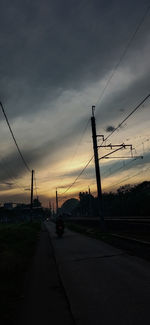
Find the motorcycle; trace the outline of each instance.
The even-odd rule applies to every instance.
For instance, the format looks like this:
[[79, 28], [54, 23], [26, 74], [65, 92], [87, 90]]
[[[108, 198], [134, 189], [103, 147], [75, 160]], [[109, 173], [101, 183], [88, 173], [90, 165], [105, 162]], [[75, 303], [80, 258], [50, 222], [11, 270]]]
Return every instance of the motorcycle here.
[[56, 225], [56, 232], [58, 236], [58, 237], [62, 237], [63, 233], [64, 233], [64, 229], [63, 225]]

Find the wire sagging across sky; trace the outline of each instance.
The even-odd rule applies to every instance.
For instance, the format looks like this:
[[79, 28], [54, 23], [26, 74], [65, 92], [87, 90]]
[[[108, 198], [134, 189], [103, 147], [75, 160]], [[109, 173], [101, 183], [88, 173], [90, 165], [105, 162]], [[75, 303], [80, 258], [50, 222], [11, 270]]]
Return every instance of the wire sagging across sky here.
[[[103, 89], [101, 94], [96, 103], [97, 105], [100, 100], [101, 102], [102, 97], [103, 97], [106, 90], [107, 89], [110, 82], [114, 76], [117, 70], [124, 58], [127, 52], [136, 36], [144, 22], [146, 17], [150, 10], [150, 4], [146, 9], [142, 17], [138, 23], [134, 31], [128, 41], [119, 59], [111, 73]], [[148, 94], [133, 110], [130, 114], [128, 114], [126, 118], [120, 123], [118, 125], [106, 138], [105, 141], [127, 121], [128, 118], [132, 116], [150, 96], [150, 94]], [[76, 182], [81, 175], [88, 166], [92, 160], [94, 156], [92, 156], [78, 176], [76, 178], [73, 183], [69, 186], [63, 194], [67, 192]]]
[[121, 123], [119, 123], [117, 127], [113, 129], [113, 130], [105, 139], [105, 141], [115, 132], [133, 115], [148, 99], [149, 97], [150, 99], [150, 93], [134, 108], [124, 119], [123, 119]]
[[59, 195], [61, 195], [65, 194], [76, 182], [81, 175], [82, 175], [84, 171], [88, 166], [93, 159], [94, 157], [94, 155], [93, 155], [90, 160], [89, 160], [85, 166], [81, 171], [74, 181], [64, 192]]
[[31, 171], [25, 159], [24, 158], [22, 153], [20, 149], [16, 139], [13, 132], [8, 119], [2, 103], [1, 101], [0, 103], [0, 107], [1, 105], [2, 111], [4, 116], [9, 129], [15, 144], [21, 158], [25, 166], [29, 173], [30, 172], [31, 174]]
[[135, 30], [134, 31], [127, 43], [118, 61], [114, 67], [103, 89], [101, 94], [96, 103], [96, 105], [101, 101], [105, 93], [108, 86], [115, 74], [117, 70], [124, 58], [134, 39], [136, 35], [140, 29], [147, 15], [150, 10], [150, 6], [148, 6], [145, 11], [141, 19], [138, 23]]
[[[121, 127], [137, 110], [148, 100], [149, 97], [150, 99], [150, 93], [133, 109], [126, 117], [125, 117], [111, 133], [102, 141], [102, 143], [108, 139], [113, 133], [117, 131], [117, 129]], [[73, 183], [61, 194], [59, 195], [62, 195], [69, 191], [70, 188], [75, 184], [78, 179], [83, 173], [93, 159], [94, 158], [94, 154], [86, 164], [79, 174], [75, 179]]]

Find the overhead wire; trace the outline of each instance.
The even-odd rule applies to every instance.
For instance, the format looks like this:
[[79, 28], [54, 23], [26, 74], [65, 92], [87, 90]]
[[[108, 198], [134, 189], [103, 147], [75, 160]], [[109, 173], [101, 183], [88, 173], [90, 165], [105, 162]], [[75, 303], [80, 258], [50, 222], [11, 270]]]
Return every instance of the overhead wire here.
[[[143, 158], [142, 154], [141, 156], [135, 157], [135, 158], [131, 160], [123, 166], [120, 166], [122, 167], [116, 169], [111, 172], [107, 173], [106, 171], [104, 174], [102, 174], [104, 178], [104, 179], [110, 176], [115, 174], [117, 172], [122, 169], [126, 169], [128, 166], [129, 165], [136, 161], [138, 159], [143, 159]], [[120, 183], [119, 181], [119, 184], [123, 182], [124, 180], [128, 180], [130, 177], [130, 176], [127, 176], [128, 177], [124, 179], [123, 177], [123, 181], [122, 179]], [[141, 173], [137, 172], [139, 173], [135, 174], [135, 176], [132, 176], [131, 175], [131, 178], [136, 176]], [[115, 184], [110, 187], [110, 188], [116, 185], [118, 185], [118, 183], [115, 183]], [[144, 143], [148, 141], [146, 140], [145, 140]], [[139, 147], [141, 144], [138, 145], [138, 146]]]
[[96, 103], [96, 105], [101, 101], [103, 97], [106, 90], [107, 89], [110, 82], [115, 74], [117, 70], [124, 58], [128, 50], [136, 35], [140, 29], [150, 9], [150, 4], [146, 9], [142, 17], [138, 23], [133, 33], [127, 43], [118, 61], [114, 67], [111, 74], [110, 75], [103, 89], [101, 94]]
[[11, 179], [13, 183], [14, 184], [23, 191], [26, 191], [24, 190], [28, 187], [26, 186], [24, 186], [19, 183], [14, 176], [12, 176], [9, 172], [6, 167], [6, 164], [3, 163], [3, 158], [2, 160], [1, 158], [0, 163], [2, 167], [5, 172], [5, 173], [10, 181]]
[[[137, 176], [144, 172], [145, 172], [145, 170], [140, 171], [142, 170], [139, 171], [139, 172], [134, 175], [131, 175], [130, 177], [130, 175], [122, 179], [120, 179], [122, 180], [114, 184], [109, 188], [111, 188], [124, 182], [125, 181], [127, 181], [129, 179]], [[119, 169], [124, 168], [131, 163], [138, 159], [139, 158], [136, 158], [134, 159], [128, 163], [124, 166], [119, 168], [118, 170], [121, 170]], [[146, 171], [149, 170], [150, 168], [149, 166], [146, 170]], [[144, 143], [148, 141], [146, 140], [145, 140]], [[111, 175], [114, 173], [109, 174]], [[140, 146], [140, 145], [141, 144], [137, 145]]]
[[[81, 141], [82, 141], [84, 136], [89, 124], [90, 120], [90, 117], [86, 122], [84, 129], [83, 127], [83, 132], [82, 132], [77, 145], [73, 155], [70, 161], [70, 165], [72, 163], [77, 153], [80, 143], [81, 145]], [[56, 188], [61, 188], [61, 185], [63, 181], [62, 179], [60, 183], [59, 182], [59, 187]]]
[[[126, 54], [129, 48], [135, 37], [142, 25], [150, 9], [150, 6], [148, 6], [145, 11], [135, 30], [131, 36], [119, 59], [112, 72], [107, 81], [101, 94], [96, 103], [97, 105], [102, 98], [107, 88], [115, 73], [120, 65]], [[140, 104], [136, 106], [134, 110], [120, 123], [119, 124], [106, 138], [105, 141], [119, 128], [120, 128], [127, 119], [146, 101], [150, 96], [150, 94], [144, 98]], [[92, 156], [80, 173], [76, 178], [72, 184], [67, 188], [65, 192], [61, 193], [63, 194], [67, 192], [76, 182], [81, 175], [88, 166], [94, 157], [95, 156]]]
[[[97, 104], [99, 101], [103, 96], [110, 82], [119, 66], [126, 54], [131, 44], [139, 30], [145, 19], [150, 9], [150, 7], [149, 5], [144, 13], [144, 14], [136, 27], [135, 31], [133, 33], [130, 38], [119, 59], [107, 81], [105, 86], [100, 97], [99, 99], [98, 97]], [[79, 177], [83, 174], [84, 171], [88, 166], [92, 160], [93, 160], [94, 156], [92, 156], [85, 166], [81, 171], [77, 177], [75, 178], [74, 182], [70, 184], [70, 185], [64, 192], [60, 194], [61, 196], [67, 192], [68, 192], [77, 181]], [[128, 117], [121, 122], [117, 127], [105, 140], [111, 136], [129, 117], [136, 111], [141, 104], [137, 107], [136, 107], [134, 111], [130, 113]], [[84, 134], [85, 132], [89, 122], [89, 119], [88, 122], [83, 133], [84, 136]], [[75, 153], [72, 159], [73, 161], [75, 154], [76, 156], [77, 149], [76, 149]], [[150, 95], [143, 101], [144, 102]], [[81, 141], [80, 139], [78, 147]], [[83, 136], [81, 138], [82, 139]]]
[[113, 129], [113, 130], [105, 139], [106, 142], [110, 136], [113, 136], [111, 135], [115, 132], [128, 120], [136, 111], [137, 110], [145, 103], [145, 100], [146, 102], [149, 97], [150, 99], [150, 93], [134, 108], [124, 119], [123, 119], [121, 123], [119, 123], [117, 127]]
[[77, 153], [79, 147], [81, 143], [87, 129], [90, 121], [90, 118], [89, 118], [86, 123], [82, 133], [81, 132], [81, 136], [80, 137], [76, 148], [72, 158], [71, 161], [71, 163], [74, 159]]
[[111, 172], [107, 173], [109, 172], [102, 173], [102, 175], [105, 179], [106, 178], [114, 174], [119, 171], [119, 170], [124, 169], [129, 165], [136, 161], [138, 158], [130, 158], [133, 159], [129, 161], [129, 162], [122, 166], [116, 169]]
[[[132, 159], [131, 157], [132, 161], [131, 159], [128, 163], [125, 163], [123, 167], [122, 165], [121, 167], [114, 170], [110, 173], [110, 172], [108, 173], [107, 171], [103, 173], [102, 172], [102, 176], [106, 176], [105, 177], [113, 175], [115, 173], [121, 169], [124, 169], [125, 168], [132, 163], [138, 159], [143, 159], [144, 157], [144, 155], [139, 154], [138, 157], [135, 157], [135, 155]], [[141, 146], [141, 143], [137, 145], [136, 148], [137, 150], [137, 147]], [[142, 142], [145, 143], [149, 140], [147, 138], [145, 141]], [[136, 151], [135, 148], [134, 150]]]
[[[150, 94], [148, 94], [132, 111], [124, 118], [112, 132], [103, 140], [102, 139], [102, 143], [106, 141], [113, 133], [117, 131], [117, 129], [121, 127], [133, 114], [137, 111], [150, 96]], [[93, 159], [94, 158], [94, 154], [86, 164], [79, 174], [75, 179], [73, 183], [71, 183], [71, 185], [65, 190], [66, 191], [60, 194], [61, 195], [62, 195], [66, 193], [76, 182], [81, 175], [82, 175], [84, 171], [88, 166]]]
[[141, 172], [141, 170], [137, 173], [135, 174], [122, 179], [122, 180], [116, 183], [109, 187], [110, 188], [111, 188], [124, 182], [124, 181], [128, 181], [127, 180], [135, 177], [146, 171], [150, 169], [150, 168], [149, 166], [146, 170], [142, 170]]
[[93, 159], [94, 158], [94, 154], [86, 164], [79, 174], [75, 179], [73, 183], [62, 193], [59, 195], [62, 195], [66, 193], [66, 191], [67, 193], [69, 189], [75, 184], [78, 179], [83, 173], [84, 171], [88, 166]]
[[[116, 71], [124, 57], [130, 46], [132, 42], [140, 28], [143, 23], [148, 12], [150, 8], [150, 5], [146, 10], [142, 18], [138, 24], [134, 32], [128, 42], [120, 58], [112, 72], [104, 88], [103, 92], [101, 96], [102, 97], [107, 88], [109, 83], [113, 77]], [[1, 102], [0, 101], [0, 105], [5, 118], [7, 124], [13, 139], [19, 154], [27, 170], [31, 173], [31, 171], [20, 149], [16, 139], [13, 132], [7, 116], [3, 106]], [[105, 140], [109, 138], [130, 116], [143, 104], [150, 95], [148, 95], [134, 110], [134, 111], [130, 113], [128, 117], [123, 120], [117, 127]], [[67, 188], [63, 194], [67, 192], [76, 182], [81, 175], [88, 166], [93, 159], [94, 157], [93, 155], [79, 174], [71, 185]], [[36, 179], [34, 175], [35, 186], [36, 194], [37, 192]], [[100, 100], [99, 98], [98, 101]]]
[[25, 159], [24, 158], [22, 153], [20, 149], [16, 139], [13, 132], [9, 121], [3, 106], [2, 102], [0, 102], [0, 107], [1, 105], [2, 111], [4, 116], [9, 129], [15, 144], [19, 154], [21, 158], [23, 163], [28, 171], [29, 172], [31, 173], [31, 171]]

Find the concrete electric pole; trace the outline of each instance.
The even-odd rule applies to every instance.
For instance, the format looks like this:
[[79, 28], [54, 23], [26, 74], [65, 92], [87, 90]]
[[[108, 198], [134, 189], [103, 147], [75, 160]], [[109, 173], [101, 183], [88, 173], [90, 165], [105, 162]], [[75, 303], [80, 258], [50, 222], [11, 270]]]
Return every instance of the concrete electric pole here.
[[32, 170], [31, 175], [31, 193], [30, 206], [32, 210], [33, 207], [33, 180], [34, 174], [34, 170]]
[[53, 210], [52, 212], [53, 218], [55, 213], [54, 208], [54, 201], [52, 205], [53, 206]]
[[[107, 139], [108, 138], [104, 139], [104, 135], [97, 135], [96, 132], [96, 125], [94, 113], [95, 106], [92, 106], [92, 113], [91, 122], [92, 130], [93, 144], [95, 163], [96, 178], [97, 186], [98, 208], [99, 215], [101, 222], [101, 224], [104, 231], [105, 229], [105, 227], [103, 213], [102, 193], [101, 186], [101, 181], [100, 172], [99, 161], [101, 159], [107, 159], [111, 158], [115, 159], [117, 158], [121, 159], [136, 158], [143, 158], [143, 156], [133, 156], [133, 151], [132, 153], [133, 147], [132, 149], [132, 144], [123, 144], [125, 143], [117, 144], [111, 144], [111, 143], [107, 145], [108, 144], [103, 145], [103, 142], [107, 140]], [[120, 157], [113, 156], [112, 158], [112, 154], [117, 152], [123, 149], [127, 149], [125, 148], [130, 148], [131, 154], [130, 156], [118, 156]], [[99, 159], [98, 154], [98, 148], [108, 148], [112, 151], [103, 156]], [[97, 137], [101, 137], [103, 140], [101, 145], [97, 145]], [[114, 150], [111, 149], [115, 148], [114, 149]]]
[[57, 188], [56, 191], [56, 215], [58, 212], [58, 197]]
[[98, 151], [97, 141], [96, 126], [96, 125], [94, 113], [95, 106], [92, 106], [92, 110], [91, 125], [92, 129], [93, 145], [94, 154], [95, 162], [95, 169], [96, 175], [97, 189], [98, 207], [98, 212], [102, 225], [104, 220], [103, 218], [103, 214], [102, 199], [101, 181], [100, 172], [99, 162]]
[[[32, 214], [33, 202], [33, 184], [34, 170], [32, 170], [31, 175], [31, 193], [30, 204], [31, 214]], [[32, 215], [31, 216], [31, 222], [32, 220]]]

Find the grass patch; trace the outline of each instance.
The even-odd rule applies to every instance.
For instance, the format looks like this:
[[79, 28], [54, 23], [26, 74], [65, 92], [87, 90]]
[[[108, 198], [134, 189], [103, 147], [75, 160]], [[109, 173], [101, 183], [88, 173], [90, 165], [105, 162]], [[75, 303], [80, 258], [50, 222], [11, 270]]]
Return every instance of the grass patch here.
[[36, 244], [41, 226], [40, 223], [36, 222], [31, 223], [27, 223], [17, 224], [11, 224], [7, 225], [1, 224], [0, 227], [0, 295], [1, 317], [1, 324], [15, 324], [15, 317], [17, 305], [19, 301], [22, 294], [24, 274], [28, 269], [35, 251]]
[[85, 235], [89, 237], [95, 238], [97, 239], [106, 241], [106, 242], [111, 244], [113, 241], [113, 236], [108, 232], [103, 232], [99, 230], [101, 229], [95, 228], [91, 228], [76, 224], [72, 224], [68, 223], [66, 225], [69, 229], [73, 231], [78, 232]]
[[[113, 244], [116, 246], [116, 242], [114, 234], [127, 238], [130, 238], [143, 241], [149, 241], [150, 238], [149, 233], [143, 233], [135, 232], [135, 233], [127, 231], [113, 231], [113, 232], [109, 230], [107, 232], [103, 232], [99, 229], [101, 228], [95, 227], [89, 228], [89, 227], [77, 224], [66, 223], [67, 227], [71, 230], [91, 237], [105, 241], [108, 243]], [[119, 242], [119, 237], [118, 240]]]
[[[100, 229], [95, 227], [91, 228], [76, 224], [67, 223], [66, 226], [71, 230], [96, 239], [101, 240], [117, 248], [124, 250], [128, 255], [133, 256], [137, 256], [144, 259], [148, 261], [150, 261], [150, 245], [144, 245], [139, 242], [131, 241], [124, 238], [120, 238], [115, 236], [110, 232], [101, 232]], [[137, 238], [137, 234], [135, 235], [126, 233], [122, 232], [124, 233], [116, 233], [119, 235], [128, 237], [127, 234], [131, 237], [133, 238], [145, 240], [144, 234], [139, 237], [141, 238]]]

